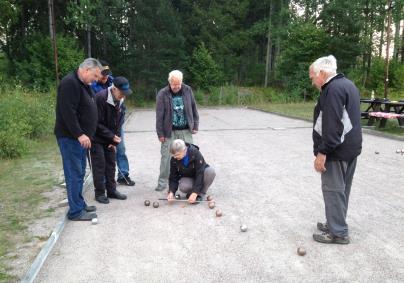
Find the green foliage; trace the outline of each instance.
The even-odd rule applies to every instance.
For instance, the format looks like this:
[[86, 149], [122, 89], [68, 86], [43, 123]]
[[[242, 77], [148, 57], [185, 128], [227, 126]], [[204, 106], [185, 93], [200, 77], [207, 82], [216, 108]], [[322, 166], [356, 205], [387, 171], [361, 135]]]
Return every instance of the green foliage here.
[[30, 138], [36, 138], [51, 132], [54, 120], [54, 95], [46, 95], [39, 93], [26, 93], [19, 85], [12, 90], [8, 90], [11, 86], [3, 84], [1, 88], [7, 90], [0, 92], [0, 158], [16, 158], [27, 152], [28, 145]]
[[213, 59], [208, 50], [202, 42], [194, 51], [191, 58], [191, 62], [189, 67], [189, 71], [191, 76], [192, 85], [197, 88], [200, 88], [204, 90], [208, 90], [212, 87], [220, 85], [222, 81], [222, 74], [217, 64]]
[[281, 79], [285, 84], [290, 92], [290, 101], [295, 101], [307, 97], [314, 97], [317, 92], [311, 85], [308, 72], [310, 64], [317, 58], [326, 55], [324, 52], [324, 48], [327, 42], [327, 35], [324, 30], [310, 23], [303, 23], [299, 21], [290, 26], [289, 36], [285, 43], [279, 66]]
[[[21, 59], [17, 58], [15, 62], [17, 73], [17, 78], [25, 85], [30, 86], [39, 91], [48, 91], [55, 83], [55, 71], [51, 41], [49, 37], [44, 37], [39, 34], [34, 34], [26, 39], [24, 44], [28, 54], [26, 58]], [[71, 36], [59, 36], [57, 41], [58, 47], [58, 55], [59, 71], [60, 77], [62, 77], [72, 70], [76, 69], [83, 59], [84, 57], [83, 51], [79, 49], [76, 41]]]

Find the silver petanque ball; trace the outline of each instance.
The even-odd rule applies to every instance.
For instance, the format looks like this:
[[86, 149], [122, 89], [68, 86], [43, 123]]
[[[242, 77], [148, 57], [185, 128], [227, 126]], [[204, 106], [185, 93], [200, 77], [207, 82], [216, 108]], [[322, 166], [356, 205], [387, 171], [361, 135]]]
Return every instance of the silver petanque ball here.
[[243, 224], [240, 226], [240, 231], [242, 232], [246, 232], [248, 229], [247, 225]]
[[92, 221], [91, 221], [93, 225], [99, 224], [98, 223], [98, 218], [92, 218]]

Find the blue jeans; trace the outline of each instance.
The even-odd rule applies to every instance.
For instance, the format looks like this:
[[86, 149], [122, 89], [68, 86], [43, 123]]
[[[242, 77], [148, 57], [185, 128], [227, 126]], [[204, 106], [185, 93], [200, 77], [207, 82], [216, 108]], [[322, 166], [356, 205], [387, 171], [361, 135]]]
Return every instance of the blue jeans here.
[[86, 166], [86, 149], [83, 148], [78, 141], [79, 140], [63, 137], [57, 139], [62, 158], [65, 180], [66, 184], [69, 207], [68, 218], [71, 219], [75, 218], [81, 215], [84, 211], [86, 204], [82, 195], [83, 186]]
[[118, 169], [118, 179], [122, 179], [129, 176], [129, 164], [128, 159], [126, 155], [126, 150], [124, 142], [124, 131], [122, 126], [121, 131], [121, 142], [117, 145], [116, 150], [117, 148], [116, 157], [116, 161]]

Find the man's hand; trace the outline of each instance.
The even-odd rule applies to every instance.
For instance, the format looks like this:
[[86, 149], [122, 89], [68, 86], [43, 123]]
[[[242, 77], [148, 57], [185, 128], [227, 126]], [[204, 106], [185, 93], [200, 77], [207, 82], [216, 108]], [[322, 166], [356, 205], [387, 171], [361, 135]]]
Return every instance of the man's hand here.
[[114, 135], [113, 140], [113, 142], [119, 144], [121, 142], [121, 138], [118, 136]]
[[166, 140], [166, 138], [164, 137], [159, 137], [159, 141], [162, 143], [164, 143]]
[[167, 200], [170, 202], [172, 202], [175, 198], [173, 192], [170, 191], [167, 196]]
[[108, 149], [116, 153], [116, 146], [115, 146], [111, 144], [109, 146], [108, 144]]
[[91, 141], [87, 135], [83, 134], [82, 135], [78, 137], [78, 140], [82, 147], [86, 149], [91, 148]]
[[316, 171], [321, 173], [326, 171], [325, 165], [326, 159], [326, 155], [322, 154], [323, 153], [318, 153], [314, 162], [314, 167]]
[[192, 130], [192, 134], [195, 134], [199, 131], [196, 130]]
[[188, 201], [188, 202], [192, 204], [193, 202], [194, 204], [198, 195], [196, 194], [198, 193], [193, 193], [189, 196]]

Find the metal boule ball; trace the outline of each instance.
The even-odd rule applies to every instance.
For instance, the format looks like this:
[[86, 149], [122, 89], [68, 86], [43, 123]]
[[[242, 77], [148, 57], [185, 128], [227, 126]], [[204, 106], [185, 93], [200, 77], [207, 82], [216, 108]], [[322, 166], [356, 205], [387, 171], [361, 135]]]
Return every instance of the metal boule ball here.
[[223, 215], [222, 211], [218, 209], [217, 211], [216, 209], [216, 217], [221, 217]]
[[214, 198], [210, 195], [207, 196], [207, 201], [212, 201], [213, 199]]
[[241, 233], [242, 232], [246, 232], [248, 228], [247, 225], [243, 224], [240, 226]]
[[149, 200], [145, 200], [144, 203], [145, 206], [150, 206], [150, 201]]
[[175, 197], [176, 200], [180, 200], [181, 198], [182, 197], [178, 194], [176, 194]]
[[379, 151], [375, 151], [375, 154], [379, 154]]
[[396, 153], [401, 153], [401, 151], [402, 150], [398, 149], [397, 148]]
[[215, 207], [215, 202], [209, 202], [208, 205], [209, 208], [212, 209]]
[[99, 224], [98, 223], [98, 219], [96, 218], [92, 218], [92, 221], [91, 221], [93, 225]]
[[404, 153], [404, 149], [401, 149], [401, 153], [403, 154]]
[[303, 247], [298, 247], [297, 252], [297, 253], [299, 256], [303, 256], [306, 255], [306, 249]]
[[160, 202], [157, 201], [153, 202], [153, 206], [154, 208], [158, 208], [159, 207], [159, 203]]

